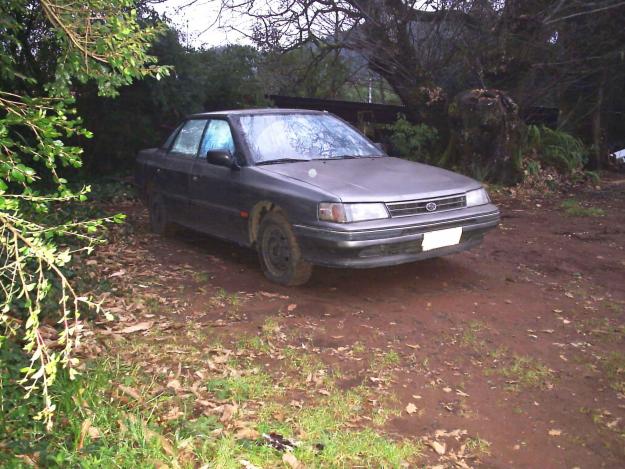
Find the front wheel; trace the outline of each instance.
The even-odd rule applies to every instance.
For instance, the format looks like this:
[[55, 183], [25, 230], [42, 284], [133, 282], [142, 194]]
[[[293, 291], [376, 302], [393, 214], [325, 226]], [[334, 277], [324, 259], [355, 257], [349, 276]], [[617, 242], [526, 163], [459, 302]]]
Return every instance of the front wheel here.
[[310, 278], [312, 273], [312, 265], [302, 258], [300, 247], [289, 223], [285, 217], [279, 213], [271, 212], [264, 216], [261, 222], [258, 235], [258, 247], [260, 263], [265, 276], [273, 282], [288, 286], [304, 285]]

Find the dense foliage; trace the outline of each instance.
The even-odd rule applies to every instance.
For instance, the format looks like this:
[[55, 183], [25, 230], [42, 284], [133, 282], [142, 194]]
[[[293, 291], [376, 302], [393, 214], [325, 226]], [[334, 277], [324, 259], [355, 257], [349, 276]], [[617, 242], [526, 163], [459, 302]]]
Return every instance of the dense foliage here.
[[[44, 404], [39, 416], [50, 425], [54, 406], [49, 395], [49, 387], [54, 380], [59, 365], [73, 369], [72, 350], [79, 341], [82, 315], [88, 309], [98, 309], [98, 304], [74, 290], [63, 269], [75, 254], [89, 250], [98, 240], [98, 228], [107, 222], [119, 221], [120, 217], [91, 220], [78, 218], [76, 211], [65, 209], [71, 204], [84, 200], [90, 188], [72, 190], [63, 174], [82, 165], [82, 148], [65, 144], [70, 139], [91, 137], [72, 108], [76, 86], [92, 83], [101, 96], [116, 97], [118, 88], [140, 78], [165, 75], [169, 70], [155, 64], [155, 58], [147, 53], [148, 45], [160, 32], [159, 26], [140, 26], [133, 0], [90, 0], [78, 3], [67, 0], [10, 0], [0, 3], [0, 62], [2, 66], [0, 100], [0, 347], [6, 346], [7, 339], [22, 343], [24, 351], [30, 355], [30, 364], [22, 369], [27, 396], [34, 391], [42, 393]], [[49, 322], [60, 324], [59, 349], [51, 349], [43, 336], [44, 314], [50, 312]]]
[[395, 123], [389, 126], [390, 133], [390, 141], [393, 147], [394, 152], [407, 159], [433, 164], [439, 164], [440, 155], [437, 150], [438, 133], [436, 129], [425, 124], [412, 124], [401, 114]]

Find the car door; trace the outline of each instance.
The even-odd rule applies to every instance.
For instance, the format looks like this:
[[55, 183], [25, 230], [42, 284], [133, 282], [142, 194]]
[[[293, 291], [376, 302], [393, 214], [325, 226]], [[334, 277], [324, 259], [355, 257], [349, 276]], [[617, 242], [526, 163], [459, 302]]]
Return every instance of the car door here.
[[168, 216], [171, 220], [184, 225], [190, 225], [193, 218], [190, 212], [190, 206], [189, 199], [190, 195], [189, 186], [189, 180], [202, 136], [208, 119], [190, 119], [184, 123], [172, 144], [162, 159], [162, 163], [157, 170], [157, 183], [166, 205]]
[[237, 160], [237, 152], [231, 128], [227, 120], [218, 118], [209, 119], [200, 147], [200, 150], [194, 164], [190, 181], [191, 208], [196, 228], [222, 238], [239, 242], [245, 242], [247, 230], [247, 220], [241, 216], [241, 170], [215, 165], [207, 162], [206, 153], [211, 150], [228, 150]]

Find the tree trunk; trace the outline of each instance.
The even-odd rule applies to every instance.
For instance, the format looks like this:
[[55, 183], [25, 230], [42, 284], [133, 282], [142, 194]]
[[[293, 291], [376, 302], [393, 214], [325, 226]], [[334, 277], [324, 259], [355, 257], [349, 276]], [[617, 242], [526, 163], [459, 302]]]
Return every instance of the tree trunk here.
[[607, 154], [607, 150], [604, 143], [602, 123], [602, 114], [604, 97], [605, 79], [605, 73], [603, 73], [596, 92], [596, 100], [592, 116], [592, 139], [593, 143], [589, 165], [590, 169], [603, 169]]

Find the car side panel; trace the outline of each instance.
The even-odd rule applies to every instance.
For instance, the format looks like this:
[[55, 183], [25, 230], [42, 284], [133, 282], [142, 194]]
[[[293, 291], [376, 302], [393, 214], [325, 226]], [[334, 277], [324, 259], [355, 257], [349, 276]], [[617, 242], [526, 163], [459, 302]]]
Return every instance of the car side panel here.
[[168, 153], [162, 149], [151, 149], [140, 152], [137, 161], [135, 180], [142, 199], [148, 204], [156, 197], [160, 197], [165, 204], [168, 215], [172, 221], [183, 224], [187, 224], [189, 216], [189, 178], [193, 162], [193, 158]]
[[241, 215], [242, 205], [241, 198], [246, 189], [239, 170], [209, 164], [203, 159], [196, 158], [193, 167], [189, 185], [190, 210], [192, 215], [189, 221], [190, 227], [224, 239], [231, 240], [244, 245], [247, 238], [247, 219]]

